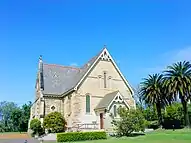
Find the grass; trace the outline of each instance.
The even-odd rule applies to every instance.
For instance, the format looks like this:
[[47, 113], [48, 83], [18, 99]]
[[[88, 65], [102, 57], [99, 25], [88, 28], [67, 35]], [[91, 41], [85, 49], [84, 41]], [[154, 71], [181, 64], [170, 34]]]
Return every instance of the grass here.
[[[187, 129], [184, 129], [180, 130], [174, 130], [176, 131], [168, 130], [160, 130], [153, 132], [148, 133], [145, 135], [134, 137], [124, 137], [118, 138], [110, 137], [106, 140], [97, 140], [93, 141], [75, 142], [78, 143], [191, 143], [191, 130]], [[26, 133], [13, 132], [11, 133], [0, 133], [0, 139], [14, 139], [21, 138], [25, 139], [30, 138]], [[56, 143], [54, 142], [44, 142], [47, 143]]]
[[148, 133], [146, 135], [134, 137], [130, 137], [114, 138], [113, 137], [106, 140], [87, 141], [81, 142], [77, 142], [80, 143], [117, 143], [115, 142], [120, 143], [191, 143], [191, 130], [185, 129], [181, 129], [183, 130], [174, 130], [176, 131], [168, 130], [159, 130], [154, 132]]

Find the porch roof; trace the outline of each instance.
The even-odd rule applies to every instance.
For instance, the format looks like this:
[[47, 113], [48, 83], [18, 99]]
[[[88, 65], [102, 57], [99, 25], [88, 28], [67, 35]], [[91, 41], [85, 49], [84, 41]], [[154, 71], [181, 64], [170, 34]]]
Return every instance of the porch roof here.
[[95, 109], [98, 109], [107, 108], [112, 101], [119, 91], [116, 91], [105, 95], [103, 99], [102, 99], [96, 107]]

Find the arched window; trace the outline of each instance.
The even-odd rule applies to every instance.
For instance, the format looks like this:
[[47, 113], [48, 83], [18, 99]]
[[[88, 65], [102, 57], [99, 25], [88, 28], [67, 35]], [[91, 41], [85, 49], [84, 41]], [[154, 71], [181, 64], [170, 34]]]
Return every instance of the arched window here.
[[90, 95], [86, 95], [86, 113], [90, 113]]
[[112, 77], [110, 75], [108, 78], [108, 88], [112, 89]]
[[114, 117], [118, 116], [117, 115], [117, 108], [115, 104], [114, 106]]
[[106, 84], [107, 81], [106, 76], [107, 78], [106, 72], [104, 72], [104, 88], [107, 88], [107, 82]]
[[102, 88], [102, 76], [100, 75], [98, 76], [99, 84], [99, 88]]

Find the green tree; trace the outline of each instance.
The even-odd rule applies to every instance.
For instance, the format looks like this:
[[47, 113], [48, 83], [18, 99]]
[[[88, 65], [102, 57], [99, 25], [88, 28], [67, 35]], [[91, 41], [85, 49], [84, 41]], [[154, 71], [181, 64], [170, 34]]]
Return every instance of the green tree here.
[[141, 89], [139, 84], [137, 87], [137, 88], [134, 89], [134, 98], [136, 103], [136, 107], [140, 109], [140, 110], [144, 110], [144, 109], [146, 106], [145, 102], [142, 97], [141, 94]]
[[181, 104], [177, 103], [173, 103], [173, 104], [166, 107], [165, 118], [167, 118], [171, 120], [175, 120], [173, 119], [177, 120], [181, 120], [183, 118], [183, 114]]
[[191, 66], [190, 62], [185, 61], [183, 62], [179, 62], [175, 63], [171, 66], [168, 66], [166, 71], [165, 72], [165, 84], [164, 84], [168, 92], [168, 96], [169, 96], [174, 99], [176, 99], [178, 95], [180, 100], [181, 100], [182, 106], [183, 108], [185, 125], [188, 127], [190, 126], [190, 122], [189, 119], [187, 103], [190, 97], [191, 89]]
[[164, 128], [181, 128], [183, 125], [183, 119], [184, 119], [183, 115], [183, 111], [182, 107], [180, 103], [174, 103], [166, 107], [166, 110], [164, 116]]
[[13, 131], [21, 131], [22, 125], [22, 118], [23, 114], [21, 109], [19, 108], [17, 108], [11, 111], [11, 113], [10, 118], [13, 124], [12, 132]]
[[30, 116], [30, 109], [32, 105], [32, 104], [29, 100], [29, 102], [23, 105], [21, 109], [22, 111], [22, 119], [20, 131], [26, 132], [28, 128], [28, 124]]
[[0, 121], [0, 133], [3, 132], [5, 132], [5, 128], [3, 123]]
[[13, 125], [13, 121], [11, 119], [11, 115], [12, 111], [18, 108], [16, 104], [12, 102], [8, 102], [4, 101], [2, 102], [0, 102], [0, 114], [3, 116], [2, 121], [1, 121], [4, 127], [4, 131], [9, 132], [9, 131], [13, 131], [14, 127]]
[[163, 88], [163, 75], [159, 74], [155, 74], [153, 75], [149, 75], [149, 77], [144, 79], [144, 80], [141, 84], [141, 94], [146, 103], [151, 104], [154, 106], [156, 106], [157, 113], [160, 126], [161, 124], [162, 126], [162, 108], [166, 103], [166, 99]]
[[30, 129], [33, 130], [33, 135], [41, 135], [43, 130], [41, 124], [41, 122], [37, 119], [32, 119], [30, 123]]
[[26, 132], [28, 128], [28, 123], [30, 116], [30, 112], [31, 102], [28, 103], [23, 105], [22, 107], [18, 107], [14, 102], [9, 102], [3, 101], [5, 102], [0, 102], [0, 110], [1, 120], [0, 118], [1, 125], [3, 129], [0, 129], [6, 132], [11, 132], [15, 131]]
[[154, 107], [152, 106], [147, 107], [144, 111], [144, 116], [147, 121], [156, 121], [158, 119], [155, 105]]
[[65, 129], [66, 122], [62, 115], [60, 114], [62, 113], [56, 112], [52, 112], [45, 116], [43, 124], [44, 128], [47, 129], [52, 132], [55, 133], [63, 132]]
[[113, 123], [116, 127], [117, 133], [119, 136], [129, 136], [134, 132], [144, 131], [146, 126], [146, 120], [145, 120], [143, 115], [141, 111], [139, 110], [132, 109], [128, 110], [124, 108], [120, 108], [118, 112], [120, 116], [120, 119], [118, 120], [113, 120]]

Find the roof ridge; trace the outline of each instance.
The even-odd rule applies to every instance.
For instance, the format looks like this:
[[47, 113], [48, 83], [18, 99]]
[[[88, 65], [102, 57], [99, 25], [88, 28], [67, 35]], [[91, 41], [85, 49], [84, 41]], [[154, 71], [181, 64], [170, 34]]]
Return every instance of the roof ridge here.
[[43, 63], [44, 65], [53, 66], [65, 68], [69, 68], [81, 70], [80, 69], [79, 67], [66, 66], [62, 65], [54, 64]]
[[93, 60], [97, 57], [97, 56], [98, 55], [94, 56], [84, 64], [81, 68], [83, 69], [85, 67]]
[[105, 47], [101, 49], [100, 52], [91, 58], [89, 58], [91, 59], [87, 61], [81, 68], [87, 67], [85, 66], [89, 64], [89, 62], [90, 62], [96, 58], [102, 53], [105, 48]]

